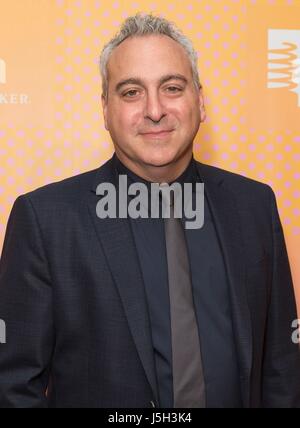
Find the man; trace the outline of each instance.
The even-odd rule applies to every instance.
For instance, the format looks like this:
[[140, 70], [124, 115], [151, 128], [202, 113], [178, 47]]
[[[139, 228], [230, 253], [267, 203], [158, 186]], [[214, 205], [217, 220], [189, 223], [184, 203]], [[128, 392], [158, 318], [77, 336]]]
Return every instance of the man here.
[[[9, 219], [0, 267], [0, 318], [6, 322], [7, 340], [0, 348], [0, 407], [300, 407], [300, 368], [299, 347], [293, 343], [291, 323], [297, 318], [292, 282], [284, 239], [273, 192], [269, 186], [223, 170], [196, 162], [192, 156], [193, 141], [205, 114], [203, 95], [198, 76], [196, 56], [189, 40], [170, 23], [162, 18], [139, 14], [126, 20], [120, 32], [103, 50], [101, 60], [103, 87], [102, 101], [105, 124], [115, 146], [114, 156], [99, 169], [43, 187], [16, 199]], [[125, 174], [129, 184], [144, 184], [149, 191], [151, 183], [170, 184], [205, 183], [204, 226], [197, 229], [185, 229], [183, 220], [171, 218], [100, 218], [96, 206], [102, 200], [99, 189], [104, 182], [118, 189], [118, 179]]]

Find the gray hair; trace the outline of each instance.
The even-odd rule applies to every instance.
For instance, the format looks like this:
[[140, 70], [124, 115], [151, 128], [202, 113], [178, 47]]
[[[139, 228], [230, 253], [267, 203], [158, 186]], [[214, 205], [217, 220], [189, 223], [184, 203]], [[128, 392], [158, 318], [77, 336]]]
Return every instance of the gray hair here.
[[102, 79], [102, 96], [106, 99], [108, 92], [108, 80], [107, 65], [111, 54], [114, 49], [126, 39], [133, 36], [141, 36], [155, 34], [168, 36], [181, 45], [185, 50], [191, 63], [192, 73], [194, 85], [198, 90], [202, 87], [200, 82], [197, 61], [197, 54], [190, 39], [179, 30], [174, 23], [161, 17], [148, 14], [137, 13], [136, 15], [127, 18], [123, 23], [120, 30], [104, 47], [101, 53], [100, 60], [100, 71]]

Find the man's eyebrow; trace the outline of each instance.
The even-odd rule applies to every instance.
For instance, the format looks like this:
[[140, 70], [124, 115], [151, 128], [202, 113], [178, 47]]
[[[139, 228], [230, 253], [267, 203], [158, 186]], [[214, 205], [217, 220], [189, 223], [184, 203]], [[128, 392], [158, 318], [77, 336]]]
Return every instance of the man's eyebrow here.
[[119, 82], [118, 83], [116, 86], [116, 91], [118, 92], [121, 88], [121, 87], [126, 85], [128, 84], [132, 84], [143, 85], [142, 80], [138, 78], [132, 77], [134, 78], [131, 78], [125, 79]]
[[179, 80], [185, 83], [188, 83], [188, 79], [184, 76], [180, 74], [168, 74], [170, 75], [163, 76], [160, 80], [160, 84], [162, 84], [170, 80]]
[[[117, 92], [121, 89], [121, 87], [126, 85], [129, 84], [134, 84], [142, 86], [144, 85], [142, 79], [141, 79], [137, 77], [133, 77], [131, 78], [125, 79], [119, 82], [118, 83], [115, 88]], [[159, 79], [159, 83], [160, 85], [170, 80], [179, 80], [185, 83], [188, 83], [188, 79], [184, 76], [180, 74], [170, 74], [163, 76]]]

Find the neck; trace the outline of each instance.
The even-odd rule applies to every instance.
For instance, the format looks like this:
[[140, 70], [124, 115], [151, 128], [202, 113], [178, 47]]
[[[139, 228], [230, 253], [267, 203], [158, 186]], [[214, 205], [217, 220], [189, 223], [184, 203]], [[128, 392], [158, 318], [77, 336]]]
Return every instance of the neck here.
[[134, 161], [126, 156], [123, 155], [120, 151], [116, 150], [116, 154], [119, 160], [129, 169], [135, 174], [140, 177], [147, 181], [158, 183], [162, 183], [164, 182], [169, 183], [175, 181], [185, 170], [189, 164], [192, 158], [192, 151], [190, 151], [178, 160], [168, 164], [160, 166], [153, 165], [142, 162]]

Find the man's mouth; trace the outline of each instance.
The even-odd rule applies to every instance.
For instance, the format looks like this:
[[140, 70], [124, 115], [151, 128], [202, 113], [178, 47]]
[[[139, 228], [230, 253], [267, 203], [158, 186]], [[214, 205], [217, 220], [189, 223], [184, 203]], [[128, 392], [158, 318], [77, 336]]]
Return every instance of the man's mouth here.
[[142, 133], [143, 136], [151, 138], [159, 138], [164, 137], [169, 135], [173, 130], [163, 130], [161, 131]]

